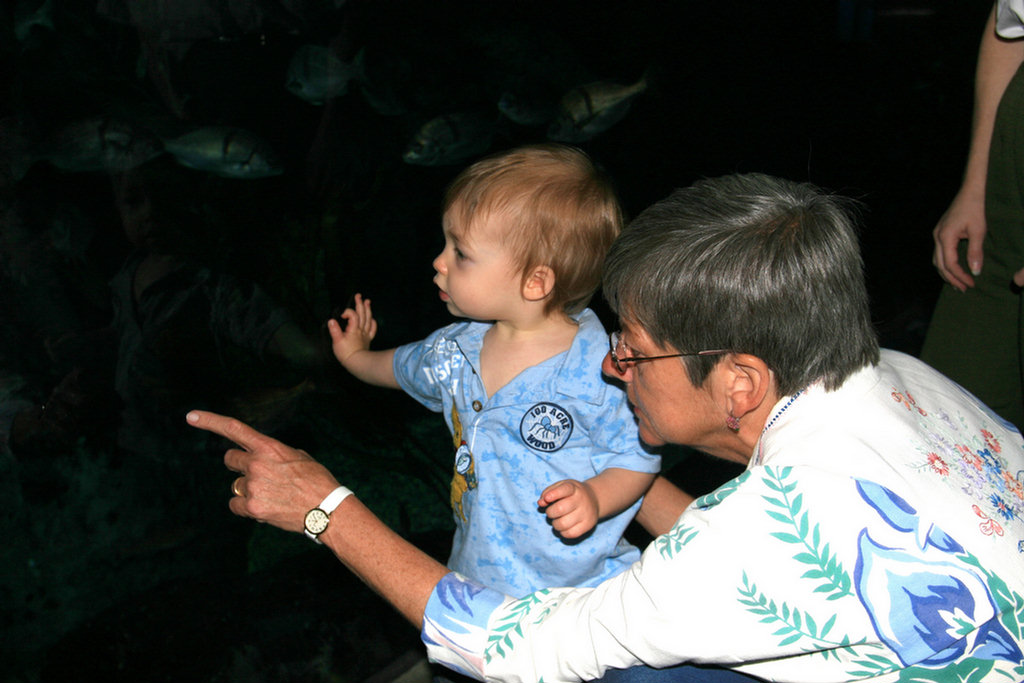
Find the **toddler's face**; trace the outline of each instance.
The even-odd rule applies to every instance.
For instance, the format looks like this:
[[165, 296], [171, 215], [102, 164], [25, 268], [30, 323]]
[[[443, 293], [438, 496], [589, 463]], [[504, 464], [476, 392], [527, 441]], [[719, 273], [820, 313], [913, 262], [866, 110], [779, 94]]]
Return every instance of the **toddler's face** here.
[[500, 219], [493, 217], [480, 218], [469, 231], [446, 216], [444, 223], [445, 247], [432, 263], [436, 273], [433, 280], [440, 290], [440, 297], [453, 315], [480, 321], [505, 320], [512, 314], [511, 306], [522, 303], [522, 287], [520, 271], [501, 241], [502, 227]]

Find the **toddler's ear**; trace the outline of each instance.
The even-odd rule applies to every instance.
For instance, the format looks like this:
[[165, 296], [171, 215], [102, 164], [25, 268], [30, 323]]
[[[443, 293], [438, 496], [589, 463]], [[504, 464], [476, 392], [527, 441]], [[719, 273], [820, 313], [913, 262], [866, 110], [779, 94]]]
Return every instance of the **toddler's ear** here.
[[539, 301], [545, 299], [553, 290], [555, 282], [555, 275], [553, 271], [550, 267], [545, 265], [536, 267], [523, 283], [522, 293], [524, 298], [529, 301]]

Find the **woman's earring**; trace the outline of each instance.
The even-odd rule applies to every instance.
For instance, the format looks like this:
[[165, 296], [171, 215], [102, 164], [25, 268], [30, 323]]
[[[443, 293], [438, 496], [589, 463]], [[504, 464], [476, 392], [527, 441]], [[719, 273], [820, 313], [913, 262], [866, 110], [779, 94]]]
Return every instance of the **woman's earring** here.
[[732, 415], [730, 413], [726, 419], [726, 424], [729, 429], [734, 432], [739, 432], [740, 427], [739, 419]]

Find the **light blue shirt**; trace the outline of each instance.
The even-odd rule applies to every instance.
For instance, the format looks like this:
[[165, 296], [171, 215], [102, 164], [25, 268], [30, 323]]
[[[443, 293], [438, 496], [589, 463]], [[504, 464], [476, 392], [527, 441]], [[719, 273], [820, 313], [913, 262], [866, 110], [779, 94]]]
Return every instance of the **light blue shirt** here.
[[658, 472], [661, 458], [643, 450], [624, 391], [602, 378], [601, 363], [608, 349], [608, 337], [596, 315], [587, 309], [578, 318], [579, 328], [570, 349], [520, 373], [488, 399], [478, 373], [481, 345], [489, 324], [462, 321], [436, 331], [424, 340], [397, 348], [394, 359], [395, 378], [403, 389], [430, 410], [442, 412], [453, 435], [455, 462], [451, 498], [456, 528], [449, 568], [511, 595], [523, 595], [543, 586], [592, 586], [620, 572], [639, 558], [639, 550], [621, 538], [639, 506], [639, 500], [624, 512], [600, 522], [589, 536], [569, 542], [556, 535], [535, 501], [549, 484], [565, 479], [587, 480], [609, 467], [652, 473]]

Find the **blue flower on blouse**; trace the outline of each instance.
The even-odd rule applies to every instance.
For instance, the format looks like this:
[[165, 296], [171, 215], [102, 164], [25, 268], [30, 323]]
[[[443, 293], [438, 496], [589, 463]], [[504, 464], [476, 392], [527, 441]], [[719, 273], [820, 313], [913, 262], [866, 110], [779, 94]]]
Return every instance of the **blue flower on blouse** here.
[[[501, 596], [493, 591], [486, 595], [480, 595], [487, 590], [482, 586], [455, 573], [448, 573], [436, 586], [435, 593], [437, 600], [451, 612], [458, 613], [462, 618], [479, 619], [481, 612], [484, 619], [483, 624], [486, 625], [486, 618], [489, 614], [488, 608], [494, 609], [501, 601]], [[483, 601], [484, 610], [474, 609], [479, 606], [480, 598], [489, 598]]]
[[990, 495], [989, 501], [997, 513], [1007, 521], [1012, 520], [1014, 516], [1014, 512], [1010, 506], [1002, 497], [994, 493]]
[[999, 620], [1000, 613], [984, 578], [978, 570], [963, 561], [963, 547], [941, 529], [918, 517], [915, 509], [891, 490], [872, 482], [858, 481], [857, 486], [862, 498], [879, 514], [884, 525], [873, 524], [862, 530], [859, 540], [859, 554], [855, 573], [858, 595], [868, 612], [878, 636], [897, 654], [904, 665], [942, 666], [966, 656], [976, 659], [1022, 661], [1022, 652]]

